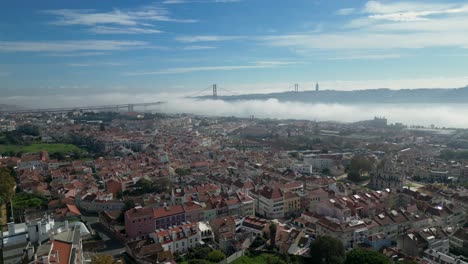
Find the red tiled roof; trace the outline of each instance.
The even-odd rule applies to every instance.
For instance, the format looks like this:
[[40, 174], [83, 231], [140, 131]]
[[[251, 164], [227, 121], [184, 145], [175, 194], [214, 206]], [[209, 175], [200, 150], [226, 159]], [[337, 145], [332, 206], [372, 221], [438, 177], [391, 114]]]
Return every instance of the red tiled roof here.
[[155, 209], [154, 208], [153, 214], [155, 218], [167, 217], [168, 216], [174, 215], [181, 214], [185, 212], [183, 206], [181, 205], [173, 205], [175, 206], [170, 206], [162, 207]]
[[265, 187], [260, 191], [260, 195], [264, 196], [265, 198], [272, 199], [278, 199], [282, 197], [282, 195], [280, 189], [276, 187], [273, 188], [269, 187]]
[[151, 216], [154, 212], [153, 208], [149, 207], [145, 207], [143, 208], [133, 208], [127, 211], [126, 212], [126, 216], [130, 219], [145, 217]]
[[77, 207], [75, 205], [67, 204], [67, 207], [70, 212], [76, 215], [81, 215], [81, 213]]
[[52, 247], [51, 254], [55, 254], [56, 255], [51, 262], [54, 262], [60, 264], [68, 264], [72, 247], [73, 246], [69, 243], [64, 242], [56, 240], [52, 242]]

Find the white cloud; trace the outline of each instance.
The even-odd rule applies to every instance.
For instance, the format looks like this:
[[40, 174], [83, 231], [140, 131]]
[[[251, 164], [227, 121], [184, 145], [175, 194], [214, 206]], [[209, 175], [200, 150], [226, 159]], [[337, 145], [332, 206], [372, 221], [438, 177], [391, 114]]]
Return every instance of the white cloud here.
[[169, 11], [165, 8], [153, 6], [147, 6], [136, 9], [128, 10], [117, 9], [107, 12], [99, 12], [95, 10], [79, 9], [70, 9], [48, 10], [43, 12], [55, 16], [56, 18], [51, 24], [62, 26], [79, 25], [84, 26], [88, 26], [90, 31], [97, 34], [148, 34], [161, 33], [159, 29], [154, 29], [152, 22], [157, 21], [168, 22], [191, 23], [197, 22], [197, 20], [189, 19], [180, 19], [171, 17]]
[[349, 15], [355, 12], [357, 10], [354, 8], [342, 8], [344, 9], [340, 9], [334, 13], [337, 15], [343, 15], [341, 16]]
[[183, 47], [183, 50], [201, 50], [213, 49], [217, 48], [213, 46], [209, 46], [193, 45], [189, 45], [191, 46], [187, 46]]
[[211, 66], [189, 67], [171, 68], [153, 71], [139, 72], [129, 72], [124, 75], [130, 76], [153, 75], [176, 74], [196, 72], [207, 71], [229, 71], [236, 70], [255, 69], [268, 68], [272, 68], [280, 66], [285, 65], [297, 64], [299, 62], [275, 61], [259, 61], [249, 65], [239, 65], [217, 66]]
[[[297, 50], [317, 49], [328, 50], [326, 49], [336, 50], [340, 49], [347, 50], [353, 49], [358, 50], [372, 49], [376, 50], [389, 49], [407, 49], [441, 47], [451, 47], [468, 48], [468, 37], [466, 25], [468, 24], [468, 5], [448, 2], [440, 3], [391, 1], [369, 1], [359, 10], [353, 10], [353, 18], [331, 31], [318, 34], [304, 33], [285, 35], [275, 35], [256, 38], [265, 44], [273, 46], [293, 48]], [[337, 14], [346, 14], [352, 10], [337, 10]]]
[[239, 2], [243, 0], [166, 0], [161, 3], [166, 4], [176, 4], [193, 3], [230, 3]]
[[274, 66], [290, 65], [297, 64], [302, 64], [305, 62], [299, 61], [295, 61], [277, 60], [268, 60], [264, 61], [257, 61], [254, 63], [258, 65], [271, 66], [271, 67]]
[[246, 38], [246, 36], [229, 36], [209, 35], [201, 35], [197, 36], [188, 36], [176, 37], [176, 40], [180, 42], [186, 43], [203, 42], [215, 42], [222, 41], [237, 40]]
[[363, 12], [373, 14], [382, 14], [397, 13], [414, 12], [437, 11], [441, 11], [456, 8], [461, 6], [457, 3], [450, 3], [450, 1], [439, 3], [431, 3], [428, 1], [415, 1], [411, 2], [407, 1], [385, 1], [387, 2], [379, 1], [369, 1], [364, 5]]
[[355, 54], [357, 55], [352, 55], [340, 56], [336, 57], [328, 58], [328, 60], [373, 60], [392, 59], [400, 58], [403, 56], [400, 54]]
[[137, 27], [121, 27], [101, 26], [97, 26], [89, 29], [90, 32], [98, 34], [155, 34], [163, 32], [161, 31], [156, 29]]
[[70, 63], [66, 64], [67, 66], [74, 67], [92, 67], [109, 66], [123, 66], [126, 64], [115, 62], [101, 62], [97, 63]]
[[100, 13], [93, 10], [69, 9], [62, 9], [58, 10], [48, 10], [44, 12], [58, 17], [58, 19], [51, 22], [52, 24], [65, 26], [66, 25], [84, 25], [91, 26], [101, 24], [111, 24], [127, 26], [135, 26], [139, 24], [139, 23], [136, 17], [131, 17], [128, 13], [124, 13], [118, 10], [115, 10], [111, 12], [102, 12]]
[[47, 56], [58, 57], [79, 57], [94, 56], [98, 56], [107, 55], [110, 53], [102, 52], [76, 52], [68, 53], [66, 52], [56, 53], [52, 52], [54, 53], [49, 53], [43, 54]]
[[76, 9], [47, 10], [45, 13], [54, 15], [58, 17], [58, 19], [50, 23], [63, 26], [70, 25], [84, 25], [88, 26], [103, 25], [138, 26], [136, 25], [151, 26], [148, 22], [153, 21], [185, 22], [196, 22], [196, 20], [186, 19], [178, 19], [170, 17], [168, 10], [164, 8], [151, 6], [148, 6], [133, 10], [125, 10], [115, 9], [109, 12], [98, 12], [94, 10]]
[[165, 4], [178, 4], [187, 3], [187, 0], [166, 0], [161, 3]]
[[126, 41], [104, 40], [78, 40], [76, 41], [4, 41], [0, 41], [0, 52], [64, 52], [87, 51], [103, 51], [122, 50], [148, 47], [147, 42], [139, 41]]
[[194, 67], [190, 67], [172, 68], [154, 71], [144, 72], [134, 72], [126, 73], [125, 75], [131, 76], [148, 75], [154, 75], [173, 74], [188, 73], [192, 72], [209, 71], [228, 71], [235, 70], [252, 69], [265, 68], [269, 68], [269, 66], [263, 65], [241, 65], [237, 66], [210, 66]]

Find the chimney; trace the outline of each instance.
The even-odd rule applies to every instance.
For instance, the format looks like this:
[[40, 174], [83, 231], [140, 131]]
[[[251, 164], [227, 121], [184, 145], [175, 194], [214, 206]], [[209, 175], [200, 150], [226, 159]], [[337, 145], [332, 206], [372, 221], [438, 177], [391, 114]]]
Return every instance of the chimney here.
[[172, 231], [172, 239], [175, 240], [177, 239], [177, 235], [176, 231]]
[[65, 220], [64, 225], [65, 230], [68, 230], [69, 229], [69, 225], [68, 220]]

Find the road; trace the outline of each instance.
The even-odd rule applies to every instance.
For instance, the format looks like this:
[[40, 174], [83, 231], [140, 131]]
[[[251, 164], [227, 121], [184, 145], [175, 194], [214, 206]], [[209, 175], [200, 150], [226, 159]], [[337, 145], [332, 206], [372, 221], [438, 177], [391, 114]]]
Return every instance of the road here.
[[97, 251], [101, 253], [114, 256], [118, 256], [119, 255], [125, 251], [125, 245], [117, 239], [109, 232], [107, 230], [101, 223], [96, 223], [92, 225], [93, 230], [99, 234], [102, 239], [105, 243], [105, 249]]
[[84, 213], [82, 218], [86, 221], [88, 228], [91, 228], [94, 232], [98, 233], [100, 237], [101, 237], [105, 244], [105, 249], [102, 250], [98, 249], [97, 250], [99, 253], [111, 255], [115, 257], [121, 255], [122, 252], [125, 251], [125, 245], [115, 238], [114, 235], [109, 232], [99, 221], [98, 217], [94, 214]]

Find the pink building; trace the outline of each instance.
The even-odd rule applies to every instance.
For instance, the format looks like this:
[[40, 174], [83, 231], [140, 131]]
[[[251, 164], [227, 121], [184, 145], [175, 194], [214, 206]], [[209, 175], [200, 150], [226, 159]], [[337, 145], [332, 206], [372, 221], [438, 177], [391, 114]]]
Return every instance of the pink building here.
[[153, 208], [149, 208], [135, 207], [125, 212], [125, 225], [127, 237], [132, 240], [145, 238], [150, 233], [154, 232], [155, 228], [155, 224]]

